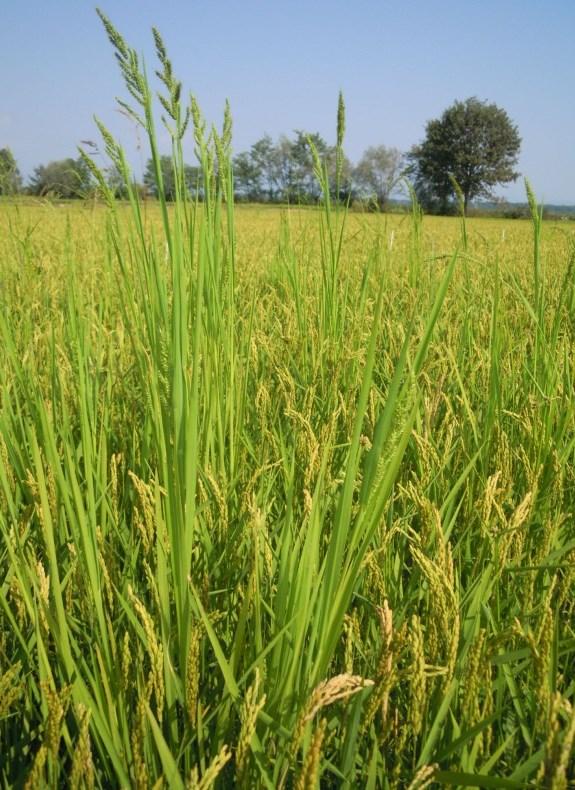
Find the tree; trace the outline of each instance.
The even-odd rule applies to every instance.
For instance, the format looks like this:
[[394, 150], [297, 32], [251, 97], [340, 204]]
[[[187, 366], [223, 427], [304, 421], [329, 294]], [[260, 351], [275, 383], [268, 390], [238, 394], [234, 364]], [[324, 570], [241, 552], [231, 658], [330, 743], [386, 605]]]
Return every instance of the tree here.
[[402, 153], [396, 148], [380, 145], [367, 148], [354, 170], [353, 177], [357, 189], [366, 196], [374, 197], [381, 210], [385, 209], [391, 193], [397, 183], [401, 173], [403, 158]]
[[117, 166], [114, 164], [106, 168], [106, 181], [108, 186], [112, 191], [117, 199], [125, 200], [128, 196], [128, 189], [123, 175]]
[[[336, 147], [328, 145], [319, 133], [308, 133], [302, 130], [295, 130], [293, 138], [282, 135], [275, 144], [270, 136], [266, 135], [252, 145], [249, 151], [239, 153], [234, 159], [234, 178], [235, 190], [238, 197], [251, 200], [273, 201], [284, 200], [294, 202], [316, 202], [320, 197], [320, 186], [314, 170], [314, 159], [310, 142], [313, 144], [321, 160], [326, 164], [334, 198], [336, 186]], [[345, 200], [351, 192], [351, 165], [346, 156], [342, 154], [340, 181], [340, 200]]]
[[[314, 172], [314, 160], [310, 143], [312, 143], [321, 160], [329, 166], [329, 160], [332, 153], [330, 147], [319, 133], [308, 133], [302, 130], [295, 130], [295, 137], [291, 144], [291, 156], [293, 163], [293, 180], [296, 194], [300, 200], [310, 200], [315, 202], [320, 197], [320, 185]], [[331, 158], [335, 160], [334, 152]]]
[[[176, 184], [174, 174], [173, 162], [170, 156], [164, 155], [160, 157], [160, 167], [165, 197], [169, 201], [176, 199]], [[198, 191], [201, 191], [201, 173], [199, 167], [188, 165], [184, 165], [184, 172], [185, 186], [189, 193], [193, 195]], [[155, 170], [153, 160], [149, 159], [147, 163], [143, 178], [144, 184], [149, 191], [157, 198], [158, 192]]]
[[20, 191], [22, 184], [22, 178], [15, 159], [9, 148], [0, 149], [0, 196], [12, 195]]
[[290, 201], [296, 197], [297, 189], [292, 141], [285, 135], [281, 135], [273, 151], [271, 174], [275, 189], [275, 194], [277, 200]]
[[50, 195], [61, 198], [84, 198], [90, 193], [93, 185], [91, 171], [81, 158], [75, 159], [68, 158], [63, 160], [54, 161], [46, 165], [37, 166], [30, 181], [30, 190], [32, 194], [43, 196]]
[[473, 97], [462, 102], [457, 100], [439, 119], [429, 121], [426, 126], [426, 136], [423, 142], [412, 149], [409, 155], [417, 194], [423, 205], [446, 212], [455, 193], [453, 178], [458, 183], [463, 194], [464, 212], [468, 209], [469, 201], [479, 197], [491, 197], [494, 186], [515, 180], [519, 174], [514, 169], [517, 163], [521, 140], [517, 129], [505, 111], [494, 104], [481, 101]]
[[326, 162], [329, 168], [330, 155], [335, 163], [335, 152], [328, 145], [319, 133], [308, 133], [302, 130], [295, 130], [295, 136], [292, 140], [283, 134], [274, 148], [271, 160], [271, 178], [276, 190], [276, 196], [283, 200], [294, 202], [315, 202], [319, 198], [320, 187], [314, 172], [314, 161], [310, 141], [312, 142], [321, 160]]
[[266, 134], [262, 138], [252, 145], [249, 154], [254, 167], [261, 173], [261, 178], [260, 187], [265, 193], [270, 201], [273, 200], [276, 192], [275, 169], [275, 160], [276, 150], [270, 135]]
[[261, 182], [263, 173], [261, 168], [252, 156], [251, 152], [243, 152], [234, 157], [233, 161], [234, 181], [235, 190], [238, 195], [247, 200], [257, 201], [261, 199], [262, 195], [262, 191]]

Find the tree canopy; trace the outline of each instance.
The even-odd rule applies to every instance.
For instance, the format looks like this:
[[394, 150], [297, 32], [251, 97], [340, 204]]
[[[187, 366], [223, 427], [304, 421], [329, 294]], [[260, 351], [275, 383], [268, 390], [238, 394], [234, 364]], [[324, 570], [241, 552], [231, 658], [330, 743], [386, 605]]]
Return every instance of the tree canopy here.
[[30, 182], [29, 190], [32, 194], [42, 196], [50, 195], [64, 199], [84, 197], [91, 193], [92, 185], [92, 177], [90, 171], [85, 163], [81, 158], [76, 159], [68, 158], [61, 160], [53, 161], [46, 165], [41, 165], [36, 168]]
[[[353, 198], [367, 199], [381, 210], [386, 209], [402, 175], [410, 173], [418, 199], [427, 211], [447, 213], [457, 200], [466, 212], [470, 202], [477, 198], [493, 198], [493, 187], [517, 179], [516, 169], [521, 141], [517, 128], [504, 110], [496, 105], [472, 97], [462, 101], [456, 101], [438, 118], [428, 121], [424, 140], [413, 147], [407, 156], [398, 149], [381, 144], [367, 148], [355, 166], [346, 157], [339, 141], [337, 146], [331, 145], [319, 134], [296, 129], [291, 136], [282, 135], [275, 141], [267, 134], [235, 156], [233, 162], [235, 195], [237, 199], [258, 202], [315, 203], [322, 199], [312, 148], [328, 171], [332, 199], [343, 201]], [[29, 181], [28, 193], [61, 198], [83, 198], [94, 194], [94, 185], [89, 166], [81, 159], [68, 158], [37, 167]], [[21, 192], [22, 177], [10, 148], [2, 148], [0, 152], [0, 196]], [[204, 188], [200, 167], [185, 164], [182, 187], [191, 195], [202, 198]], [[164, 194], [169, 201], [177, 198], [172, 157], [165, 155], [159, 158]], [[148, 160], [143, 176], [143, 184], [137, 185], [143, 195], [158, 197], [157, 172], [152, 160]], [[118, 198], [127, 198], [127, 188], [116, 166], [107, 169], [107, 182]], [[343, 104], [341, 97], [338, 112], [338, 135]]]
[[402, 153], [396, 148], [380, 145], [370, 147], [366, 150], [354, 170], [353, 177], [354, 183], [361, 193], [369, 197], [373, 197], [380, 209], [384, 210], [389, 200], [391, 193], [400, 178], [403, 159]]
[[[266, 135], [251, 146], [250, 150], [239, 154], [234, 159], [234, 175], [236, 191], [243, 198], [253, 200], [284, 201], [305, 203], [318, 201], [320, 188], [316, 178], [310, 141], [315, 148], [320, 158], [327, 166], [334, 189], [335, 186], [336, 148], [329, 145], [319, 133], [308, 133], [303, 130], [295, 130], [293, 137], [282, 135], [275, 144], [270, 136]], [[350, 189], [351, 166], [345, 156], [342, 163], [341, 193]]]
[[426, 126], [426, 136], [423, 142], [413, 147], [409, 155], [417, 194], [425, 208], [446, 212], [455, 194], [454, 179], [462, 190], [465, 212], [471, 200], [479, 197], [490, 198], [494, 186], [515, 180], [519, 174], [514, 169], [517, 163], [521, 141], [517, 128], [504, 110], [492, 103], [483, 102], [473, 97], [463, 101], [457, 101], [445, 111], [439, 119], [429, 121]]
[[20, 191], [22, 184], [22, 178], [15, 159], [9, 148], [2, 148], [0, 151], [0, 196], [12, 195]]
[[[175, 199], [176, 195], [176, 185], [172, 160], [171, 156], [165, 155], [160, 156], [160, 167], [164, 192], [167, 200], [171, 201]], [[184, 170], [185, 186], [189, 194], [195, 194], [197, 190], [201, 189], [201, 175], [199, 166], [185, 165]], [[158, 193], [158, 189], [155, 170], [153, 162], [150, 158], [147, 163], [143, 178], [144, 184], [150, 193], [157, 197]]]

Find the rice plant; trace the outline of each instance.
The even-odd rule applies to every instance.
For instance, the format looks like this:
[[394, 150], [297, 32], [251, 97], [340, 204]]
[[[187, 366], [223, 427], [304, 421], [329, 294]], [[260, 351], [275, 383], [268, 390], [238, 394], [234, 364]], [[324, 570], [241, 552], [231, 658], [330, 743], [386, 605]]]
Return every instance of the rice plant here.
[[[574, 778], [575, 685], [573, 597], [575, 580], [573, 367], [575, 234], [544, 222], [530, 185], [531, 224], [428, 219], [414, 202], [411, 214], [401, 218], [353, 214], [332, 200], [327, 168], [314, 151], [323, 200], [318, 211], [235, 209], [233, 198], [231, 110], [225, 106], [222, 129], [209, 128], [194, 97], [186, 98], [158, 31], [153, 31], [160, 89], [154, 92], [138, 53], [100, 12], [130, 98], [119, 102], [146, 134], [158, 185], [158, 203], [142, 202], [123, 149], [99, 120], [102, 148], [127, 185], [127, 202], [119, 203], [93, 159], [82, 153], [100, 187], [102, 203], [70, 208], [2, 203], [0, 246], [0, 458], [0, 780], [3, 787], [278, 788], [568, 787]], [[157, 129], [157, 106], [171, 141], [177, 199], [168, 203], [163, 189]], [[200, 199], [186, 192], [182, 140], [191, 134], [203, 179]], [[341, 158], [345, 120], [342, 99], [337, 112], [337, 149]]]

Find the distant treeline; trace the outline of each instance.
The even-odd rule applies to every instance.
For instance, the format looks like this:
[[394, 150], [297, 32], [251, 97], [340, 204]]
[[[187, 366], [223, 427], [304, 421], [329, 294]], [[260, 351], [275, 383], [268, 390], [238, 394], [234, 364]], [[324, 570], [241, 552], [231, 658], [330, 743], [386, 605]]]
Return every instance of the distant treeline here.
[[[310, 140], [327, 167], [331, 183], [335, 185], [335, 146], [329, 146], [319, 133], [308, 134], [298, 129], [291, 138], [283, 135], [276, 141], [266, 134], [247, 150], [238, 154], [233, 159], [235, 197], [238, 202], [313, 205], [320, 200], [320, 189], [314, 170]], [[409, 210], [410, 203], [405, 192], [407, 158], [396, 148], [379, 145], [367, 149], [355, 166], [344, 156], [338, 197], [332, 192], [332, 198], [348, 203], [354, 208], [367, 211], [380, 210], [403, 213]], [[54, 161], [36, 167], [26, 185], [10, 148], [0, 149], [0, 196], [25, 195], [58, 199], [98, 199], [97, 188], [89, 168], [81, 157]], [[527, 218], [531, 215], [527, 203], [514, 203], [495, 198], [491, 200], [471, 203], [467, 211], [468, 215], [499, 217], [515, 219]], [[135, 182], [142, 199], [157, 199], [158, 189], [152, 160], [148, 160], [141, 182]], [[204, 179], [199, 167], [187, 164], [184, 168], [185, 185], [191, 197], [202, 199]], [[171, 156], [162, 156], [160, 160], [164, 192], [168, 200], [175, 199], [175, 179]], [[550, 205], [543, 209], [543, 218], [575, 220], [575, 206]], [[106, 170], [109, 185], [120, 200], [127, 196], [126, 186], [120, 174], [112, 166]], [[439, 213], [454, 213], [457, 205], [451, 204]]]
[[[234, 156], [234, 190], [237, 201], [255, 202], [316, 204], [320, 197], [320, 188], [314, 170], [312, 150], [314, 146], [335, 185], [336, 149], [325, 141], [320, 134], [296, 130], [291, 138], [283, 134], [276, 142], [267, 134], [252, 145], [249, 150]], [[82, 158], [58, 160], [36, 167], [28, 183], [24, 184], [16, 162], [9, 148], [0, 150], [0, 195], [24, 193], [30, 195], [68, 199], [93, 197], [96, 187], [89, 169]], [[401, 190], [400, 182], [405, 162], [402, 153], [396, 148], [379, 145], [367, 149], [357, 164], [353, 165], [348, 158], [344, 156], [339, 183], [339, 196], [333, 195], [341, 200], [359, 200], [385, 210], [392, 192]], [[190, 195], [202, 197], [203, 177], [199, 167], [185, 164], [184, 173], [185, 183]], [[176, 185], [171, 156], [161, 156], [161, 165], [163, 187], [168, 200], [174, 199]], [[152, 161], [148, 160], [141, 183], [137, 185], [143, 197], [157, 197], [158, 187]], [[113, 167], [107, 170], [109, 184], [120, 199], [126, 194], [126, 187], [119, 173]]]

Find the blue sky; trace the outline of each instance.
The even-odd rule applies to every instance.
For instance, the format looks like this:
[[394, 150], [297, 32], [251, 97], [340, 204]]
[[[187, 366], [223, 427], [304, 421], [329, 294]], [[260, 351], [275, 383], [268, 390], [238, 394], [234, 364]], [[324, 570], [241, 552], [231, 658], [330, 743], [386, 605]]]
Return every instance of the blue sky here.
[[[177, 75], [198, 98], [208, 120], [219, 122], [225, 98], [231, 101], [234, 119], [234, 150], [243, 150], [267, 131], [274, 137], [297, 128], [320, 132], [329, 142], [334, 139], [337, 93], [343, 89], [347, 108], [346, 152], [355, 162], [367, 146], [382, 143], [406, 150], [422, 139], [426, 121], [439, 115], [454, 100], [475, 96], [501, 105], [518, 126], [523, 142], [519, 170], [530, 178], [539, 197], [550, 203], [575, 203], [575, 105], [572, 94], [575, 71], [575, 0], [261, 0], [101, 0], [100, 5], [129, 42], [143, 53], [150, 70], [153, 64], [150, 29], [153, 24], [162, 32]], [[3, 81], [0, 105], [0, 147], [10, 146], [26, 176], [39, 164], [76, 154], [76, 146], [81, 139], [97, 139], [92, 117], [96, 113], [121, 140], [138, 170], [148, 156], [144, 146], [139, 150], [136, 129], [115, 109], [114, 96], [126, 97], [111, 49], [90, 1], [78, 0], [0, 0], [0, 71]], [[521, 181], [499, 192], [510, 200], [524, 199]]]

